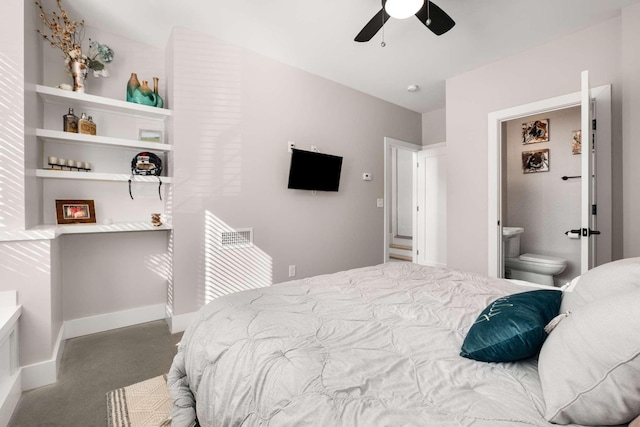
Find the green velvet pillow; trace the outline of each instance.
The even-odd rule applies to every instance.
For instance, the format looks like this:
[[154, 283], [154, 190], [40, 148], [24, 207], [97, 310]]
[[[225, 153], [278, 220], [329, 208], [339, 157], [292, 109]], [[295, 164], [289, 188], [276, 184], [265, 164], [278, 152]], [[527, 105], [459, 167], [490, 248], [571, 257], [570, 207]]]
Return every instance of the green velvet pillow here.
[[562, 292], [554, 290], [535, 290], [507, 296], [497, 299], [484, 309], [470, 329], [463, 343], [460, 355], [464, 357], [480, 361], [491, 362], [509, 362], [528, 358], [537, 355], [548, 334], [543, 329], [558, 314], [562, 298]]

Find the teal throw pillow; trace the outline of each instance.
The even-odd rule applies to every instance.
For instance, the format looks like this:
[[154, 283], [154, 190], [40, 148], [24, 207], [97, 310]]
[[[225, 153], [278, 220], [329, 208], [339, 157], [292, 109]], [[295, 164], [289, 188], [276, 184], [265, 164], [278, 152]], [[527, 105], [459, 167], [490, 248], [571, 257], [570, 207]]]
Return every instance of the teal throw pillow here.
[[536, 355], [539, 351], [547, 336], [544, 327], [558, 314], [562, 298], [562, 292], [554, 290], [535, 290], [502, 297], [494, 301], [484, 309], [470, 329], [463, 343], [460, 355], [467, 358], [487, 362], [509, 362], [528, 358]]

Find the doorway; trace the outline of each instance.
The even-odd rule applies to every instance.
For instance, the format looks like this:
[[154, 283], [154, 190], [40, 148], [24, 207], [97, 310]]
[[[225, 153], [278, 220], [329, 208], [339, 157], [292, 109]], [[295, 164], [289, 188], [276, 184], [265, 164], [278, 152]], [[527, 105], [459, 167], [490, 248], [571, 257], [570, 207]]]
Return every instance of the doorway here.
[[[504, 277], [504, 268], [502, 228], [505, 223], [505, 196], [506, 163], [507, 159], [503, 144], [506, 136], [508, 121], [516, 119], [525, 123], [527, 117], [581, 106], [581, 92], [570, 94], [495, 112], [489, 114], [489, 163], [489, 199], [488, 232], [488, 274], [493, 277]], [[594, 258], [594, 266], [611, 260], [611, 85], [591, 89], [591, 97], [597, 118], [593, 132], [594, 140], [590, 141], [591, 131], [583, 132], [583, 148], [592, 146], [598, 153], [593, 169], [595, 178], [595, 194], [597, 198], [593, 212], [597, 212], [597, 227], [601, 234], [598, 238], [598, 243]], [[580, 228], [580, 224], [576, 224], [576, 228]], [[587, 241], [583, 239], [581, 244]]]
[[385, 165], [384, 180], [385, 184], [384, 189], [384, 263], [393, 260], [415, 261], [413, 238], [414, 220], [413, 214], [416, 204], [414, 184], [415, 180], [415, 154], [421, 147], [415, 144], [391, 138], [384, 137], [384, 161]]

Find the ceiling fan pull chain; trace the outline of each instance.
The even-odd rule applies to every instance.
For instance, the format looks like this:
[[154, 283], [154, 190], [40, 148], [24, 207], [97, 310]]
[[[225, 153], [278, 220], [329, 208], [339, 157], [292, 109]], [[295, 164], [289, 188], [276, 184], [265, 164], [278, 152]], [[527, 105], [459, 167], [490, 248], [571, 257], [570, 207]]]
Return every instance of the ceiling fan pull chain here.
[[385, 39], [384, 23], [385, 25], [384, 12], [382, 15], [382, 28], [381, 26], [382, 32], [382, 38], [381, 47], [385, 48], [386, 44], [384, 37]]
[[426, 22], [425, 22], [428, 27], [431, 23], [430, 14], [430, 0], [426, 0], [427, 2], [427, 18]]

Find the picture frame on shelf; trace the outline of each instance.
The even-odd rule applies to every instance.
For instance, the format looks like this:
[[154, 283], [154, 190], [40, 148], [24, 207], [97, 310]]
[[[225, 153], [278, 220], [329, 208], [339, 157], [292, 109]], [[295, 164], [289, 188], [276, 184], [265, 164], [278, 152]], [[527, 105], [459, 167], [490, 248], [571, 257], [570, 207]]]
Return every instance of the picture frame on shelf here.
[[96, 223], [96, 219], [94, 201], [92, 200], [56, 200], [56, 210], [57, 224], [91, 223]]
[[161, 143], [163, 143], [163, 132], [158, 130], [139, 129], [139, 141]]

